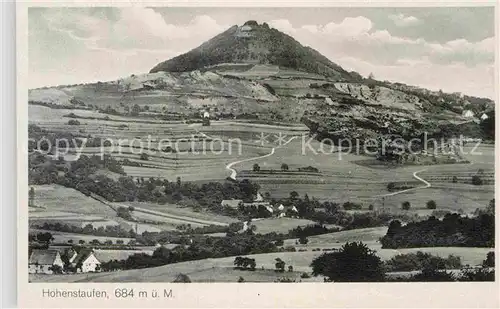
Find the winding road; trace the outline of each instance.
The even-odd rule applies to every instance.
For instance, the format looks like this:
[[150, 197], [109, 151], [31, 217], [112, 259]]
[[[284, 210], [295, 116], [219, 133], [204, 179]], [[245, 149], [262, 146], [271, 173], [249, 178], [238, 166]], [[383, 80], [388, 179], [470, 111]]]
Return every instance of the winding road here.
[[271, 149], [270, 153], [260, 156], [245, 159], [232, 162], [226, 165], [226, 169], [230, 171], [231, 171], [230, 179], [236, 180], [237, 172], [234, 168], [232, 168], [234, 165], [263, 158], [265, 158], [271, 156], [275, 153], [275, 150], [287, 145], [289, 143], [293, 140], [299, 137], [300, 136], [295, 136], [291, 138], [286, 142], [279, 146], [275, 147]]
[[[270, 152], [267, 154], [255, 157], [234, 161], [227, 164], [225, 168], [231, 172], [230, 179], [236, 180], [237, 175], [237, 171], [232, 167], [241, 163], [247, 162], [264, 158], [274, 155], [276, 149], [282, 148], [292, 141], [301, 136], [294, 136], [286, 142], [281, 145], [272, 148]], [[413, 173], [413, 177], [423, 183], [423, 186], [412, 188], [407, 189], [395, 192], [379, 195], [373, 197], [386, 197], [393, 196], [407, 192], [420, 189], [429, 188], [431, 187], [431, 183], [420, 177], [418, 173], [426, 171], [428, 169], [422, 169]], [[209, 137], [209, 136], [195, 128], [194, 129], [197, 133], [201, 134], [205, 137]], [[195, 127], [197, 124], [191, 124], [190, 127]]]
[[386, 194], [378, 195], [375, 197], [385, 197], [397, 195], [403, 193], [414, 190], [427, 188], [431, 187], [431, 184], [429, 182], [417, 175], [419, 173], [428, 170], [426, 169], [422, 169], [424, 170], [420, 170], [413, 173], [413, 177], [418, 180], [422, 182], [425, 185], [418, 187], [412, 188], [399, 191]]

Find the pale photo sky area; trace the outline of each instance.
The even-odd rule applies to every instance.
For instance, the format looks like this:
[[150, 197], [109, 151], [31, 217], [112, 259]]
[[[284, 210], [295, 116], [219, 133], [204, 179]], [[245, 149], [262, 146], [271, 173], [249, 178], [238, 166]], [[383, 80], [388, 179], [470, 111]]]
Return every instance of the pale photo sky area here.
[[157, 63], [188, 51], [235, 24], [241, 25], [248, 20], [267, 22], [270, 26], [291, 35], [301, 43], [312, 47], [347, 70], [354, 70], [366, 77], [372, 71], [376, 79], [395, 81], [448, 92], [459, 92], [484, 97], [494, 98], [494, 66], [495, 50], [494, 9], [488, 7], [466, 8], [250, 8], [134, 8], [29, 8], [29, 88], [37, 87], [113, 80], [133, 74], [147, 73]]

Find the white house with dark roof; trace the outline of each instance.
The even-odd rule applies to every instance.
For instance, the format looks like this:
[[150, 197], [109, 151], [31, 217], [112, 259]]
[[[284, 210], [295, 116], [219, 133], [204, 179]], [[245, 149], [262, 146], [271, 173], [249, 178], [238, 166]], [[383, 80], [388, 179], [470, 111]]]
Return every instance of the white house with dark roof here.
[[470, 118], [474, 117], [474, 112], [470, 110], [464, 110], [462, 114], [462, 116], [466, 118]]
[[81, 249], [71, 262], [72, 266], [76, 268], [77, 272], [87, 273], [88, 272], [94, 272], [99, 271], [101, 263], [96, 257], [93, 249]]
[[59, 251], [55, 250], [46, 250], [34, 249], [31, 253], [29, 259], [29, 273], [53, 274], [52, 266], [58, 266], [63, 268], [64, 264], [61, 258]]

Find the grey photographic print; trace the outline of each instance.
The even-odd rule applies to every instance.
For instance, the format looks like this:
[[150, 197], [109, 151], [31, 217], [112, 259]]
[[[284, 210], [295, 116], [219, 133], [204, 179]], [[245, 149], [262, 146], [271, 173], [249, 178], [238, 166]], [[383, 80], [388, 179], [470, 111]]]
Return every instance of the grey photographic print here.
[[365, 7], [258, 8], [138, 7], [29, 7], [28, 12], [28, 158], [29, 256], [27, 265], [29, 282], [59, 283], [74, 282], [169, 282], [286, 283], [494, 281], [495, 265], [495, 13], [493, 7]]

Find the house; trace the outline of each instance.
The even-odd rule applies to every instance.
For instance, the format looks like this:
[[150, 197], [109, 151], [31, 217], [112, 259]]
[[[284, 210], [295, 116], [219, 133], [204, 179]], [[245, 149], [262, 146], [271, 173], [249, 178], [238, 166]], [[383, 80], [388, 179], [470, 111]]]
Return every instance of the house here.
[[485, 113], [483, 113], [480, 118], [482, 119], [480, 120], [485, 120], [489, 118]]
[[29, 273], [34, 273], [53, 274], [53, 266], [59, 266], [62, 270], [64, 264], [61, 258], [59, 251], [55, 250], [48, 250], [34, 249], [30, 255], [29, 260]]
[[256, 202], [260, 202], [264, 201], [264, 199], [262, 195], [258, 192], [257, 193], [256, 198], [253, 200]]
[[81, 249], [71, 263], [73, 267], [75, 267], [77, 271], [82, 273], [93, 272], [99, 271], [101, 263], [96, 257], [93, 249]]
[[243, 201], [239, 199], [233, 199], [229, 200], [222, 200], [221, 205], [221, 206], [225, 207], [226, 206], [236, 209], [237, 209], [239, 205], [243, 205]]
[[203, 118], [210, 118], [210, 113], [208, 111], [204, 111], [203, 116]]
[[474, 117], [474, 113], [470, 110], [464, 110], [462, 114], [462, 116], [466, 118], [470, 118]]

